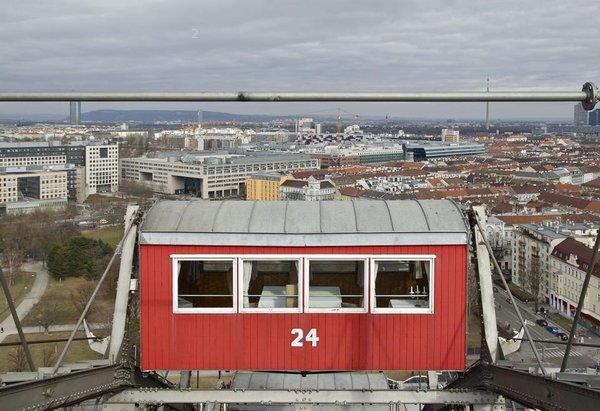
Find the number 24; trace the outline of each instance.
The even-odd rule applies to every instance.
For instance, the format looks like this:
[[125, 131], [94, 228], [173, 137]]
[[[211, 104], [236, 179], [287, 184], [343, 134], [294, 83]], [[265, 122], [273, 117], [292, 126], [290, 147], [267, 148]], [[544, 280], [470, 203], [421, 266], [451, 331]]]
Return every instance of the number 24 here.
[[[304, 333], [303, 329], [295, 328], [291, 330], [291, 334], [297, 336], [291, 343], [291, 347], [303, 347], [304, 342], [303, 341]], [[316, 347], [319, 340], [319, 336], [318, 338], [317, 333], [316, 327], [308, 331], [304, 340], [311, 343], [312, 347]]]

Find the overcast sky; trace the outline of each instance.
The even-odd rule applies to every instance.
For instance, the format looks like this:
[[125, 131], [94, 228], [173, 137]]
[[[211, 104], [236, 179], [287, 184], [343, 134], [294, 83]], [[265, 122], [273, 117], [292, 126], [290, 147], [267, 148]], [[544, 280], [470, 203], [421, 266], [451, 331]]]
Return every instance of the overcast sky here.
[[[497, 1], [317, 0], [284, 1], [279, 0], [101, 1], [43, 1], [21, 0], [4, 7], [0, 15], [0, 91], [312, 91], [484, 91], [488, 72], [492, 90], [553, 90], [578, 91], [586, 81], [600, 82], [599, 24], [600, 2], [596, 0]], [[314, 113], [341, 108], [351, 113], [399, 116], [484, 118], [484, 104], [364, 104], [205, 104], [84, 104], [83, 111], [99, 108], [186, 108], [248, 113]], [[491, 117], [572, 117], [574, 103], [505, 104], [492, 104]], [[0, 104], [0, 114], [24, 112], [67, 112], [67, 104]]]

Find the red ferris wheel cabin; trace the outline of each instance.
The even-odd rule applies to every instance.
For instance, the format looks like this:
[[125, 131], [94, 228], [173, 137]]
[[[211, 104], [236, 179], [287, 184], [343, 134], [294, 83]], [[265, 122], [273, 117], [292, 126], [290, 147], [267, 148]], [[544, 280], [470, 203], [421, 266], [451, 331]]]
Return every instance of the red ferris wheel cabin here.
[[461, 210], [452, 201], [378, 201], [268, 202], [236, 201], [211, 202], [200, 201], [165, 201], [155, 204], [146, 215], [140, 234], [141, 346], [142, 370], [464, 370], [466, 351], [466, 286], [467, 230]]

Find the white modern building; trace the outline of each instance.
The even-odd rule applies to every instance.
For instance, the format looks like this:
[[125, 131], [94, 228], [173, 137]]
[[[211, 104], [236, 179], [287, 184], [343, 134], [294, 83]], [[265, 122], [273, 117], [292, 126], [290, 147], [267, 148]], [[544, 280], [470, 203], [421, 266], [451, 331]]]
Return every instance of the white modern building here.
[[[0, 175], [8, 183], [16, 178], [20, 186], [16, 188], [22, 197], [41, 200], [49, 198], [65, 198], [70, 201], [83, 202], [89, 194], [104, 193], [114, 193], [118, 191], [119, 173], [118, 163], [119, 159], [118, 143], [83, 143], [67, 145], [60, 145], [47, 142], [35, 142], [33, 143], [18, 143], [0, 144]], [[57, 173], [64, 173], [66, 177], [66, 195], [55, 186]], [[12, 203], [19, 195], [14, 193], [10, 197]], [[45, 189], [51, 190], [46, 194]], [[45, 198], [39, 196], [50, 196]]]
[[119, 188], [118, 184], [119, 180], [119, 164], [118, 145], [114, 144], [112, 145], [88, 145], [85, 149], [85, 183], [87, 195], [101, 193], [113, 193], [117, 192]]
[[441, 134], [441, 142], [459, 143], [459, 130], [453, 129], [442, 129]]
[[151, 188], [156, 192], [171, 194], [187, 194], [206, 199], [215, 199], [241, 197], [245, 195], [246, 180], [253, 174], [267, 172], [290, 171], [319, 169], [319, 160], [306, 155], [297, 154], [291, 155], [273, 155], [241, 156], [209, 154], [162, 158], [129, 158], [121, 160], [121, 178], [139, 182]]

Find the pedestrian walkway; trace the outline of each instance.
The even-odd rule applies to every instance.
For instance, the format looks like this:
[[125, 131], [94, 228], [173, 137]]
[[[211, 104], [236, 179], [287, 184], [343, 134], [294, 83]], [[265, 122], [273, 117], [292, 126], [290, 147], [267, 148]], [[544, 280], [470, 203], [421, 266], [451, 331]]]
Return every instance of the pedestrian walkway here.
[[[71, 324], [53, 325], [49, 327], [48, 333], [65, 332], [71, 332], [76, 324]], [[25, 334], [45, 333], [45, 329], [40, 326], [29, 326], [23, 328], [24, 335]], [[91, 330], [106, 329], [110, 328], [110, 324], [96, 323], [87, 323]], [[16, 335], [17, 333], [16, 329], [11, 333], [4, 332], [6, 338], [9, 335]], [[84, 331], [83, 323], [79, 328], [80, 331]]]
[[[49, 277], [48, 273], [41, 262], [27, 262], [22, 265], [22, 271], [36, 272], [36, 278], [32, 287], [31, 290], [20, 304], [16, 308], [17, 314], [20, 320], [22, 321], [36, 304], [37, 304], [47, 288]], [[8, 315], [0, 324], [0, 328], [4, 329], [0, 336], [0, 343], [9, 335], [17, 333], [15, 323], [9, 310]]]
[[[565, 353], [566, 352], [562, 349], [553, 347], [554, 348], [546, 348], [543, 350], [540, 349], [540, 352], [543, 358], [563, 358]], [[579, 352], [575, 350], [571, 350], [570, 352], [570, 356], [575, 357], [583, 357], [582, 353]]]

